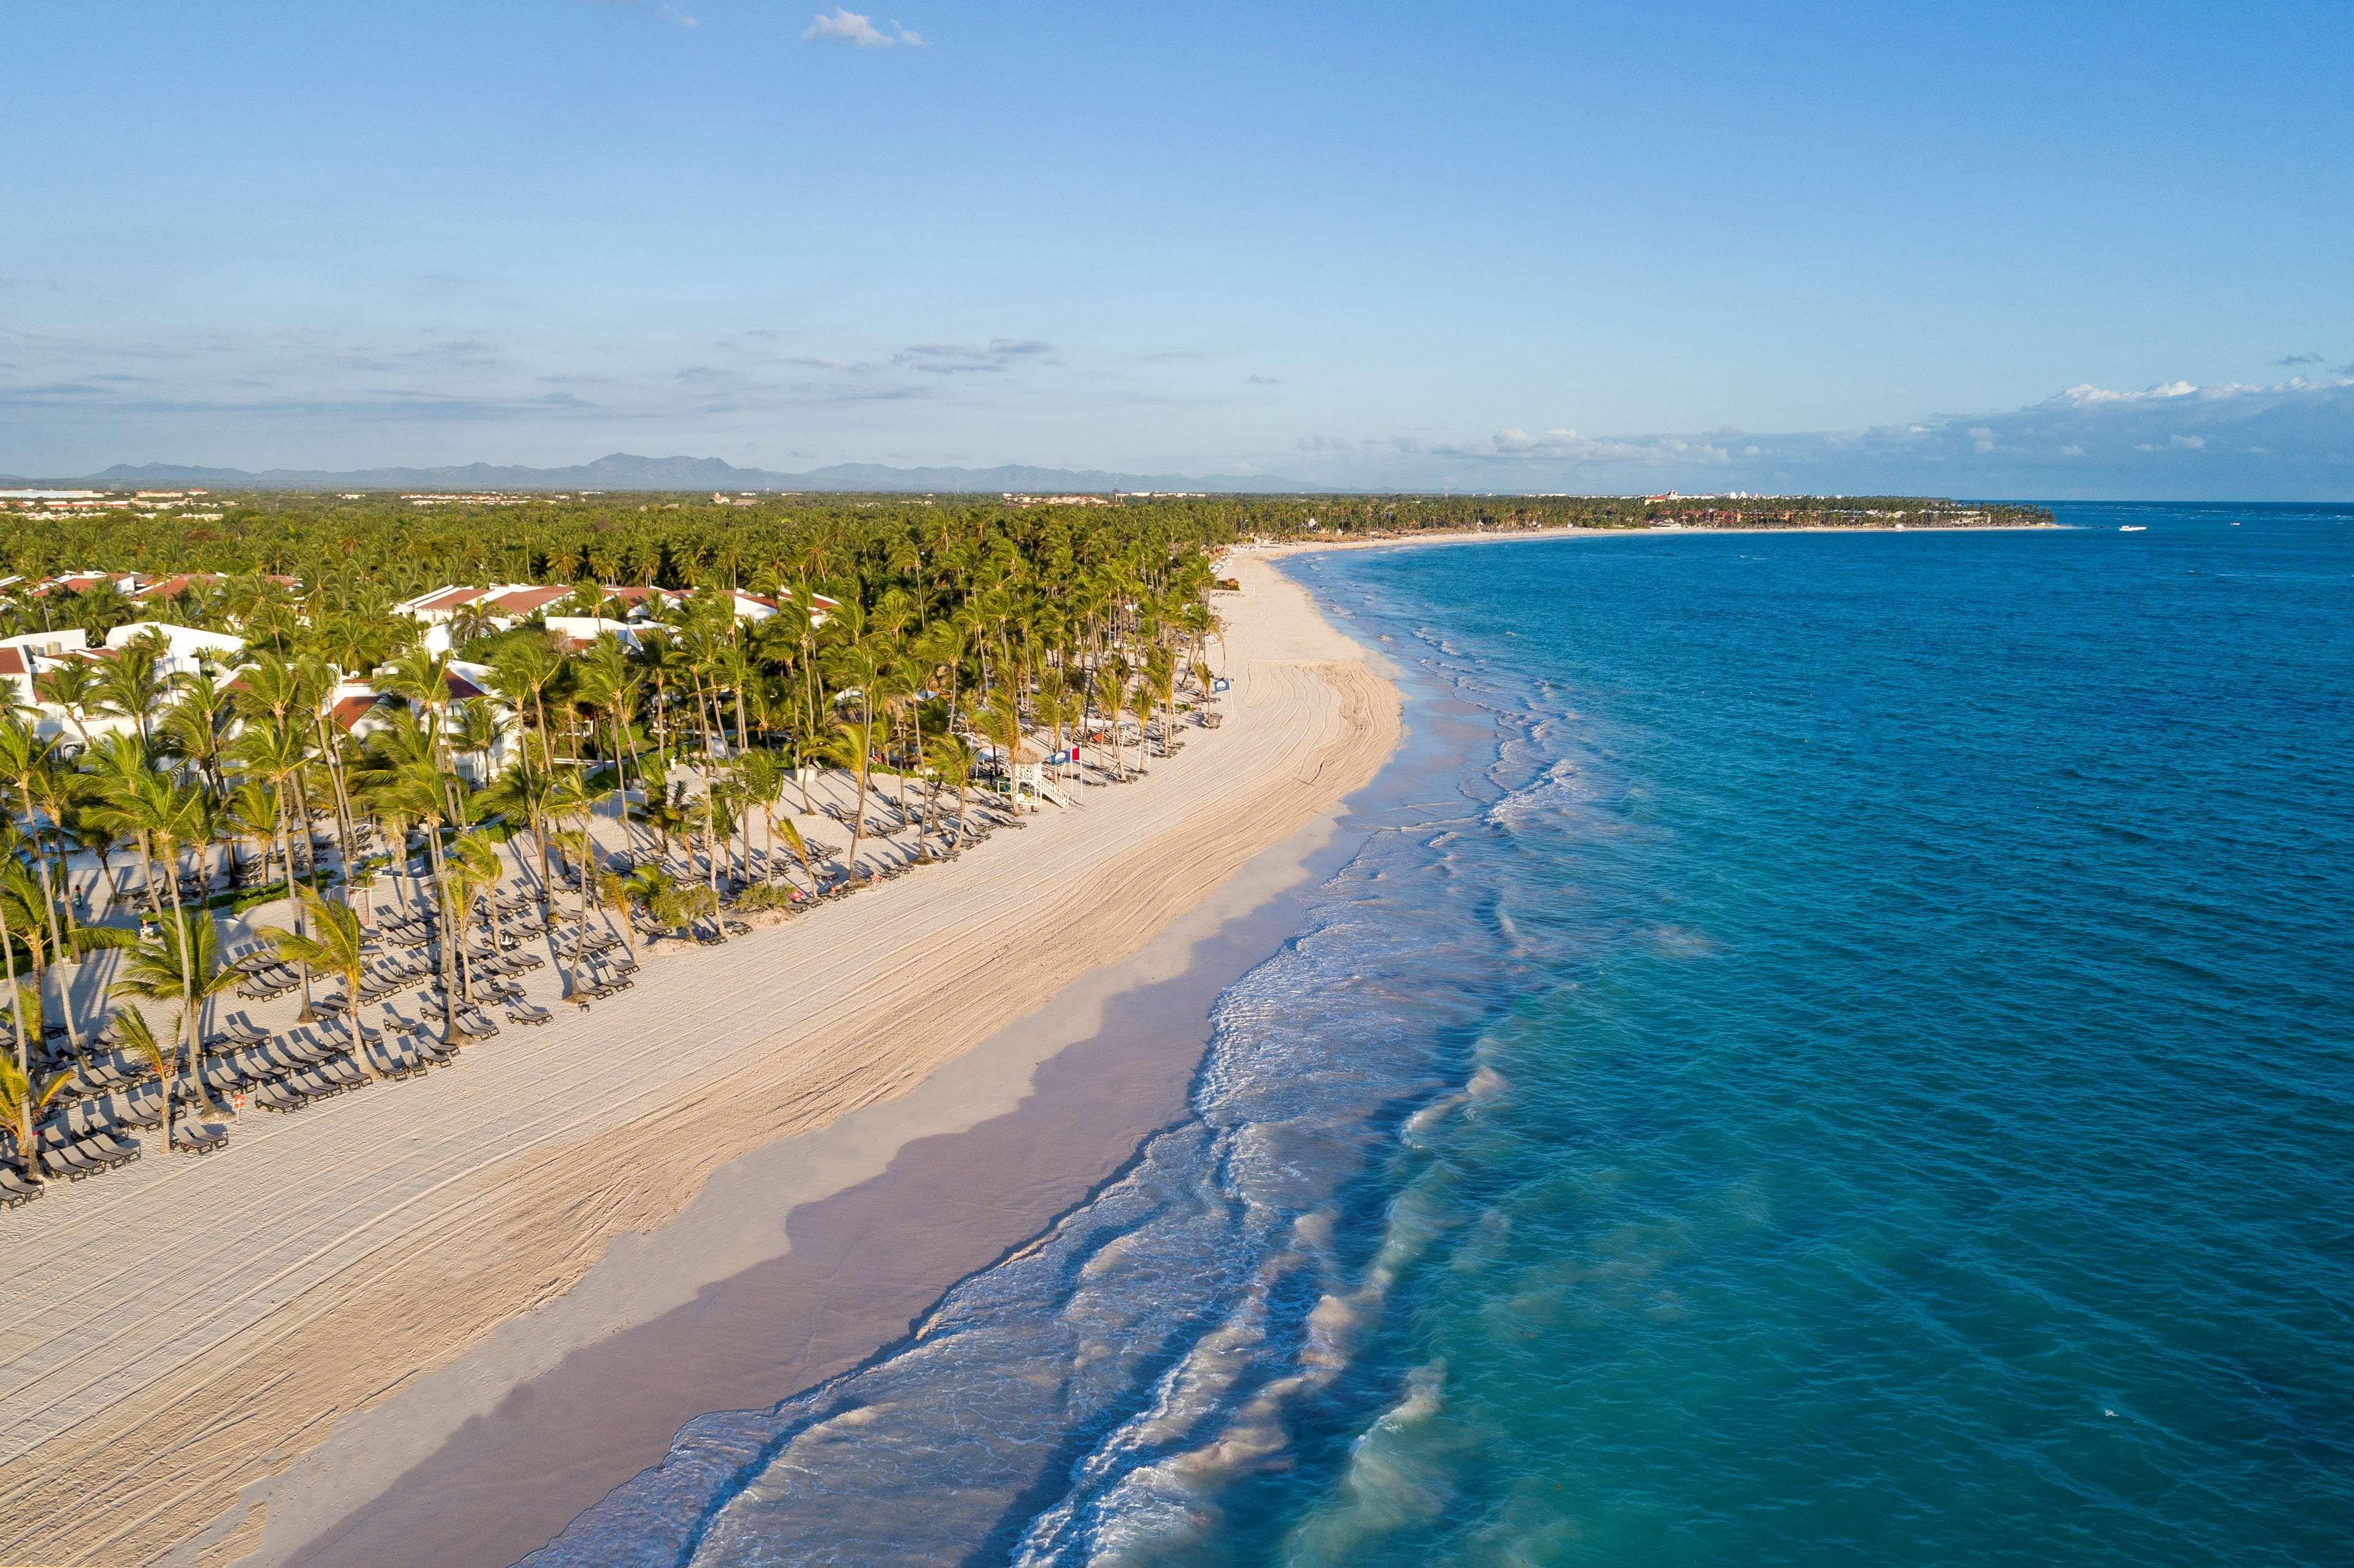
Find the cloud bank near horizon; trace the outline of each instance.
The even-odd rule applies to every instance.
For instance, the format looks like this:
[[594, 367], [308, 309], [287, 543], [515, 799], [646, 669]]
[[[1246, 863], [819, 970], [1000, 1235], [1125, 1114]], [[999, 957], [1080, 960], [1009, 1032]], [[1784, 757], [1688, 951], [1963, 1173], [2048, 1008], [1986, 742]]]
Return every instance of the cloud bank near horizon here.
[[[540, 344], [479, 333], [337, 338], [322, 334], [72, 339], [0, 329], [0, 473], [59, 478], [148, 460], [234, 467], [337, 469], [472, 461], [559, 464], [611, 448], [721, 455], [740, 465], [787, 470], [837, 461], [986, 467], [1008, 461], [1122, 471], [1256, 474], [1350, 488], [1590, 492], [1933, 492], [1969, 496], [2354, 500], [2354, 367], [2262, 385], [2165, 382], [2135, 390], [2084, 383], [2011, 411], [1938, 415], [1846, 431], [1594, 434], [1534, 419], [1479, 435], [1296, 433], [1319, 417], [1313, 376], [1265, 375], [1240, 355], [1164, 349], [1124, 354], [1016, 335], [871, 344], [850, 352], [788, 332], [754, 330], [664, 344], [616, 344], [595, 358], [551, 357]], [[1214, 442], [1204, 429], [1246, 429], [1254, 444]]]
[[1570, 429], [1503, 428], [1482, 439], [1451, 441], [1404, 436], [1373, 440], [1309, 438], [1297, 447], [1308, 478], [1350, 471], [1402, 477], [1437, 472], [1467, 488], [1597, 492], [1752, 490], [1792, 493], [1931, 491], [1978, 496], [2261, 499], [2354, 499], [2354, 376], [2342, 374], [2264, 386], [2172, 381], [2133, 391], [2078, 384], [2036, 404], [2007, 412], [1939, 416], [1853, 431], [1768, 433], [1736, 430], [1635, 436], [1588, 436]]

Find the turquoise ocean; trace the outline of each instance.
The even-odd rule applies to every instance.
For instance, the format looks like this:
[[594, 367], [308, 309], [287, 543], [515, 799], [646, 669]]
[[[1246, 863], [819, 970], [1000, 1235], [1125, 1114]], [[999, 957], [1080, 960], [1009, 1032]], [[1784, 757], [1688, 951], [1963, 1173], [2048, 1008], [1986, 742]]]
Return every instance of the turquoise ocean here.
[[2342, 1564], [2354, 1561], [2354, 508], [2071, 505], [2059, 530], [1999, 534], [1648, 535], [1312, 555], [1285, 567], [1402, 678], [1411, 735], [1393, 765], [1354, 803], [1336, 869], [1308, 895], [1303, 929], [1221, 995], [1187, 1115], [1036, 1242], [950, 1289], [907, 1341], [815, 1391], [761, 1391], [685, 1428], [669, 1457], [582, 1516], [533, 1563], [1519, 1564]]

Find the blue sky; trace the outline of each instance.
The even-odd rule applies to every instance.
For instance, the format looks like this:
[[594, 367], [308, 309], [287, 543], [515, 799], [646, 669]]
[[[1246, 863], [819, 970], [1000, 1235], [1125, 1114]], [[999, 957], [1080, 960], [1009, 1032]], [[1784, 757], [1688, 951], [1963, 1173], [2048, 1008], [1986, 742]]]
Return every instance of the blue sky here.
[[928, 0], [868, 13], [767, 0], [418, 0], [398, 6], [16, 2], [0, 15], [0, 471], [56, 476], [148, 459], [254, 467], [578, 461], [618, 449], [794, 469], [837, 461], [1051, 464], [1536, 489], [1864, 487], [1897, 480], [1967, 493], [2354, 496], [2353, 5], [997, 5]]

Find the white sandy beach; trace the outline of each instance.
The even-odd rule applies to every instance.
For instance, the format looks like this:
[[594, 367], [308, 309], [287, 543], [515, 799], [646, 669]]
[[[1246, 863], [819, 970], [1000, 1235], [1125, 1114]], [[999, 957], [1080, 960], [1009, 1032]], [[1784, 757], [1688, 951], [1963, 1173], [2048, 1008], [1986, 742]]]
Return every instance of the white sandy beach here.
[[719, 947], [649, 959], [634, 991], [535, 1032], [513, 1029], [425, 1079], [374, 1087], [281, 1118], [248, 1114], [220, 1155], [149, 1159], [0, 1219], [0, 1319], [9, 1336], [0, 1390], [0, 1562], [142, 1562], [207, 1533], [207, 1561], [234, 1559], [262, 1540], [260, 1504], [219, 1530], [221, 1517], [358, 1412], [377, 1405], [514, 1317], [560, 1297], [620, 1235], [658, 1226], [736, 1155], [907, 1092], [1089, 970], [1131, 954], [1260, 853], [1325, 813], [1376, 770], [1397, 736], [1396, 694], [1289, 582], [1246, 556], [1233, 564], [1244, 590], [1216, 601], [1227, 620], [1225, 720], [1126, 789], [1087, 791], [961, 857]]

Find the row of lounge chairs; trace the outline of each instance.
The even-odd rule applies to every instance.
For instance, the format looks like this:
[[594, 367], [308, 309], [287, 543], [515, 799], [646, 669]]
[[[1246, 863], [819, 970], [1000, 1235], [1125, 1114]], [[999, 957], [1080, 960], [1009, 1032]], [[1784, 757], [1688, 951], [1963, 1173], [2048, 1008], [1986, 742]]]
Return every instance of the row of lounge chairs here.
[[[530, 950], [504, 951], [481, 943], [468, 961], [469, 979], [488, 978], [491, 985], [475, 987], [478, 1002], [457, 1014], [447, 1047], [419, 1024], [359, 1028], [356, 1058], [344, 1013], [351, 1000], [336, 992], [313, 998], [320, 1028], [275, 1035], [241, 1012], [219, 1021], [207, 1039], [200, 1083], [184, 1076], [175, 1097], [195, 1107], [212, 1095], [244, 1094], [264, 1109], [286, 1113], [383, 1078], [408, 1077], [451, 1061], [463, 1044], [494, 1037], [501, 1028], [488, 1010], [498, 1007], [514, 1025], [540, 1026], [553, 1021], [551, 1009], [533, 1003], [511, 977], [546, 968], [547, 958]], [[45, 1177], [79, 1180], [139, 1159], [141, 1149], [116, 1137], [126, 1129], [158, 1127], [164, 1118], [161, 1085], [137, 1058], [126, 1054], [111, 1023], [83, 1043], [66, 1109], [43, 1130], [35, 1156]], [[434, 970], [422, 955], [389, 949], [429, 946], [439, 925], [431, 916], [401, 913], [377, 926], [385, 948], [364, 973], [356, 1001], [363, 1006], [420, 985], [423, 1015], [438, 1013], [441, 1004]], [[567, 948], [578, 934], [577, 914], [544, 923], [536, 896], [521, 892], [497, 901], [499, 937], [509, 939], [545, 938]], [[302, 983], [301, 974], [258, 944], [232, 957], [228, 965], [244, 977], [238, 993], [254, 1001], [281, 996]], [[174, 1126], [173, 1148], [201, 1155], [227, 1146], [227, 1129], [194, 1115]], [[0, 1159], [0, 1206], [15, 1207], [41, 1194], [42, 1185]], [[631, 989], [635, 959], [620, 958], [578, 996], [583, 1001]], [[578, 942], [579, 951], [599, 959], [622, 945], [620, 938], [599, 928]]]
[[52, 1143], [44, 1139], [37, 1150], [44, 1179], [79, 1181], [137, 1160], [142, 1157], [138, 1147], [120, 1142], [108, 1134], [99, 1133], [78, 1138], [69, 1138]]

